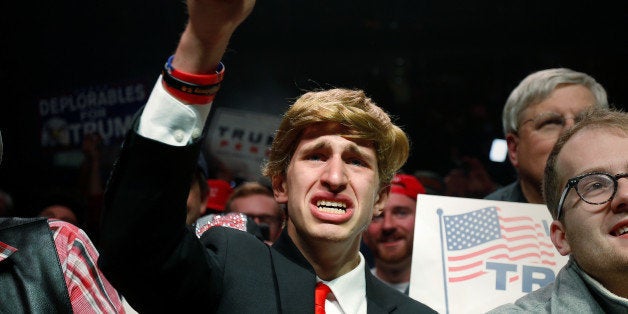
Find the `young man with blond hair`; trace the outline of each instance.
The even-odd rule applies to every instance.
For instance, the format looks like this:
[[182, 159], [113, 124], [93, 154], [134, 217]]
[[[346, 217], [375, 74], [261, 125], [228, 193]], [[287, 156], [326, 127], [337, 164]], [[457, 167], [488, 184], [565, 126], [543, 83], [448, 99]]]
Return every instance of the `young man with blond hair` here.
[[393, 124], [387, 114], [360, 91], [341, 89], [307, 93], [298, 99], [285, 114], [272, 145], [268, 164], [264, 172], [270, 178], [276, 201], [286, 205], [288, 218], [285, 229], [271, 248], [250, 233], [242, 232], [243, 221], [227, 221], [233, 228], [211, 227], [198, 239], [185, 225], [184, 205], [190, 178], [203, 139], [202, 132], [213, 98], [219, 86], [224, 68], [220, 61], [233, 32], [252, 10], [255, 1], [188, 0], [189, 21], [173, 57], [169, 59], [138, 122], [128, 136], [107, 188], [101, 265], [137, 311], [205, 311], [221, 313], [312, 313], [315, 308], [326, 308], [327, 313], [410, 313], [433, 312], [430, 308], [386, 286], [370, 274], [359, 251], [361, 235], [373, 216], [380, 213], [388, 197], [390, 179], [408, 157], [408, 140], [404, 132]]

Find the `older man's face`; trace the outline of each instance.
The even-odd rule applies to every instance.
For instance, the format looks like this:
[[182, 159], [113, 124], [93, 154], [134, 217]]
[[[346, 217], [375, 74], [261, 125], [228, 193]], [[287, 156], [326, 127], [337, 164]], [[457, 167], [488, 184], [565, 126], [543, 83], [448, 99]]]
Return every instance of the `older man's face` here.
[[595, 98], [587, 87], [580, 85], [567, 85], [556, 88], [544, 101], [527, 108], [522, 114], [518, 134], [508, 134], [510, 160], [522, 179], [532, 183], [540, 189], [543, 174], [547, 159], [552, 148], [563, 130], [573, 125], [573, 119], [581, 112], [595, 103]]

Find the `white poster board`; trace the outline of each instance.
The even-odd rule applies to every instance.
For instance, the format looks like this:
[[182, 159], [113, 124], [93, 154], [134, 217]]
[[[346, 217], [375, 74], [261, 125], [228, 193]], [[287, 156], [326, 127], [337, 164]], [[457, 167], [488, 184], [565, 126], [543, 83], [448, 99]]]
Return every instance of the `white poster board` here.
[[262, 163], [268, 156], [268, 150], [273, 138], [275, 131], [279, 125], [282, 116], [272, 115], [250, 111], [227, 108], [217, 108], [212, 119], [207, 139], [211, 154], [220, 160], [234, 176], [244, 178], [248, 180], [258, 180], [262, 179], [261, 170]]
[[440, 313], [483, 313], [500, 305], [513, 302], [520, 297], [553, 281], [560, 268], [567, 263], [568, 257], [560, 255], [551, 242], [549, 230], [552, 219], [545, 205], [426, 195], [418, 195], [414, 244], [409, 296], [428, 305]]

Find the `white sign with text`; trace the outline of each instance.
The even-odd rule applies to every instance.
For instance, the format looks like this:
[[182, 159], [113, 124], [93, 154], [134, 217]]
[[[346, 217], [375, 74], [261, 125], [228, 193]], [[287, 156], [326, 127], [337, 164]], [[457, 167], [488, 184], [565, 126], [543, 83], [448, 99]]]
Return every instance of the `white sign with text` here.
[[413, 256], [409, 293], [411, 297], [428, 305], [440, 313], [482, 313], [503, 304], [512, 302], [529, 292], [551, 283], [568, 258], [559, 254], [551, 242], [550, 233], [551, 216], [545, 205], [427, 195], [418, 195]]

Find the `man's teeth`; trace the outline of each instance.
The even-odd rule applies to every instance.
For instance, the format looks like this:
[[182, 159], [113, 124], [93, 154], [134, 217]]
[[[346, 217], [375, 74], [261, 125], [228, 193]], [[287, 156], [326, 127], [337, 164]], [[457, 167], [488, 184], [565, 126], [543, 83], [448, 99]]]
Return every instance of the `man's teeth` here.
[[618, 229], [613, 232], [615, 236], [620, 236], [624, 234], [628, 233], [628, 226], [623, 226], [625, 227], [622, 227]]
[[346, 204], [342, 202], [332, 201], [319, 200], [318, 202], [317, 200], [317, 206], [320, 211], [328, 213], [337, 214], [344, 214], [346, 211]]

